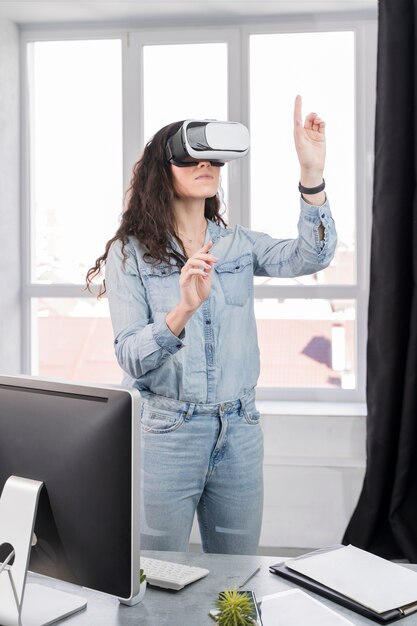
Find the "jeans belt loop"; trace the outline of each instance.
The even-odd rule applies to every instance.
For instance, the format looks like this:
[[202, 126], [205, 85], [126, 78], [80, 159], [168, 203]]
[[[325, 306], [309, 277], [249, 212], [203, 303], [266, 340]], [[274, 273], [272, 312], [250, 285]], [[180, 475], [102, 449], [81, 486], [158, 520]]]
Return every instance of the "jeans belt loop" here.
[[239, 410], [239, 414], [240, 416], [243, 412], [244, 414], [245, 402], [243, 398], [239, 398], [239, 404], [240, 402]]
[[191, 403], [187, 402], [187, 409], [184, 413], [184, 419], [185, 421], [189, 421], [190, 420], [192, 416], [196, 405], [193, 403]]

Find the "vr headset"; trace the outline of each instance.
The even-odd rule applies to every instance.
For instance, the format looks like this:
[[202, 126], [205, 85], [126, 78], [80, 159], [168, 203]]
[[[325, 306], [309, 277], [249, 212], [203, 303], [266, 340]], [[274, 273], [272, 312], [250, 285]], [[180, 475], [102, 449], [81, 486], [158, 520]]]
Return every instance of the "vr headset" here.
[[169, 162], [179, 167], [185, 167], [197, 165], [199, 161], [208, 161], [215, 166], [222, 166], [227, 162], [245, 156], [249, 150], [249, 133], [247, 128], [242, 124], [235, 122], [211, 120], [185, 120], [176, 133], [168, 139], [166, 146], [166, 157]]

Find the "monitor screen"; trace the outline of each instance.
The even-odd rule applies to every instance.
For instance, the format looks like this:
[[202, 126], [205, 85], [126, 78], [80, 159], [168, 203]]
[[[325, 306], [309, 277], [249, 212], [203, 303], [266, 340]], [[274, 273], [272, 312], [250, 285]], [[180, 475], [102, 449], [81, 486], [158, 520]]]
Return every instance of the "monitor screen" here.
[[139, 592], [139, 394], [135, 391], [70, 383], [51, 382], [31, 377], [12, 377], [0, 376], [0, 494], [7, 479], [13, 475], [43, 482], [35, 524], [36, 545], [32, 546], [29, 570], [126, 599]]

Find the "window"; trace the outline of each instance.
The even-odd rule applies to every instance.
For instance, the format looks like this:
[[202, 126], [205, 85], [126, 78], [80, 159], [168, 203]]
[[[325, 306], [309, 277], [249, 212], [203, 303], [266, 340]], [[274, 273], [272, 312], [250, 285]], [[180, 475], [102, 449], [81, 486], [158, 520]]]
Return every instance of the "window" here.
[[107, 299], [86, 298], [53, 297], [49, 298], [32, 298], [33, 317], [36, 321], [33, 329], [34, 347], [36, 354], [34, 361], [34, 370], [44, 377], [59, 378], [67, 380], [92, 381], [105, 384], [120, 382], [122, 374], [115, 360], [113, 348], [113, 338], [107, 303]]
[[374, 74], [375, 22], [327, 19], [283, 21], [276, 24], [219, 28], [122, 32], [101, 38], [91, 31], [87, 36], [51, 42], [50, 34], [25, 33], [29, 86], [27, 96], [28, 155], [26, 176], [29, 186], [24, 253], [26, 257], [26, 372], [98, 382], [120, 382], [122, 374], [113, 355], [111, 326], [106, 299], [99, 301], [83, 290], [85, 272], [103, 251], [105, 242], [114, 234], [122, 207], [123, 193], [145, 142], [162, 126], [178, 119], [206, 117], [241, 121], [251, 128], [251, 158], [233, 162], [222, 169], [222, 186], [226, 199], [228, 223], [240, 223], [282, 238], [295, 236], [298, 217], [298, 166], [292, 136], [293, 103], [296, 93], [303, 95], [303, 116], [315, 107], [327, 122], [328, 149], [325, 173], [328, 193], [340, 240], [334, 261], [324, 272], [296, 279], [255, 279], [255, 307], [261, 356], [259, 398], [364, 400], [368, 238], [370, 204]]
[[98, 305], [82, 288], [86, 271], [103, 251], [105, 242], [114, 234], [122, 204], [122, 72], [120, 39], [103, 40], [41, 41], [28, 44], [30, 139], [30, 218], [27, 223], [33, 225], [28, 234], [30, 253], [27, 259], [27, 272], [31, 298], [28, 307], [31, 319], [28, 358], [31, 363], [31, 373], [42, 376], [102, 382], [119, 381], [122, 375], [112, 353], [111, 327], [106, 299]]
[[[338, 228], [338, 245], [335, 257], [330, 266], [317, 274], [291, 279], [255, 278], [255, 285], [265, 285], [262, 298], [257, 299], [256, 307], [262, 366], [260, 387], [280, 388], [355, 389], [357, 355], [355, 343], [356, 321], [356, 301], [351, 299], [333, 299], [329, 288], [327, 298], [316, 299], [314, 287], [320, 285], [352, 285], [356, 283], [355, 172], [355, 40], [353, 31], [330, 32], [294, 32], [274, 34], [255, 34], [250, 36], [251, 201], [250, 209], [251, 228], [284, 238], [296, 236], [298, 210], [295, 191], [299, 175], [299, 166], [294, 147], [292, 120], [295, 94], [303, 96], [303, 118], [313, 109], [326, 120], [327, 152], [325, 175], [333, 213]], [[308, 290], [298, 291], [301, 285], [310, 288], [311, 296], [307, 300]], [[278, 287], [284, 285], [289, 286], [285, 293]]]
[[[251, 227], [256, 230], [280, 233], [283, 238], [294, 236], [297, 216], [294, 200], [294, 187], [298, 184], [299, 167], [294, 147], [292, 121], [294, 97], [299, 93], [303, 98], [303, 117], [313, 110], [319, 113], [326, 121], [327, 152], [325, 173], [333, 214], [337, 223], [339, 239], [335, 262], [314, 279], [323, 284], [354, 284], [356, 279], [355, 191], [355, 49], [354, 32], [341, 32], [288, 33], [282, 34], [252, 35], [250, 39], [251, 183]], [[310, 276], [300, 278], [303, 284], [313, 284]], [[285, 279], [286, 284], [297, 284], [300, 279]], [[284, 284], [284, 279], [279, 279], [274, 284]], [[281, 62], [289, 56], [291, 63]], [[272, 81], [270, 66], [274, 66]], [[308, 68], [305, 62], [308, 55]]]
[[[227, 43], [221, 42], [157, 44], [142, 43], [139, 37], [138, 45], [143, 45], [143, 66], [144, 70], [143, 91], [144, 112], [143, 121], [145, 143], [159, 129], [169, 123], [183, 119], [203, 119], [209, 115], [212, 119], [227, 120], [228, 103], [227, 90]], [[228, 167], [226, 164], [221, 173], [222, 187], [225, 203], [227, 207], [227, 189]], [[190, 79], [185, 77], [184, 71]]]
[[87, 269], [91, 266], [91, 251], [101, 250], [106, 237], [114, 231], [115, 217], [121, 209], [122, 184], [121, 87], [121, 46], [118, 40], [99, 41], [36, 42], [32, 49], [32, 125], [31, 130], [32, 164], [31, 171], [34, 229], [34, 263], [32, 267], [32, 280], [41, 283], [82, 283]]
[[194, 118], [198, 119], [205, 118], [208, 112], [214, 119], [227, 119], [227, 43], [217, 42], [193, 43], [185, 43], [143, 45], [144, 81], [144, 132], [145, 140], [151, 137], [158, 129], [167, 124], [178, 120]]

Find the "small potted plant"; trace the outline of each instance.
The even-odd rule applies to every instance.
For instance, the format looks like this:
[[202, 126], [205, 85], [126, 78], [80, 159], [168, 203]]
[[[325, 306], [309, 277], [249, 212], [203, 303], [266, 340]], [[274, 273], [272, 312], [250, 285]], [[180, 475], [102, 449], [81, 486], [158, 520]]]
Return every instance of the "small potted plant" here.
[[249, 597], [239, 593], [236, 587], [232, 590], [226, 590], [220, 593], [217, 602], [217, 607], [220, 611], [216, 619], [219, 626], [252, 626], [256, 623], [251, 616], [253, 614], [251, 601]]
[[140, 569], [140, 588], [138, 602], [142, 601], [145, 594], [146, 588], [147, 586], [146, 575], [143, 569]]

